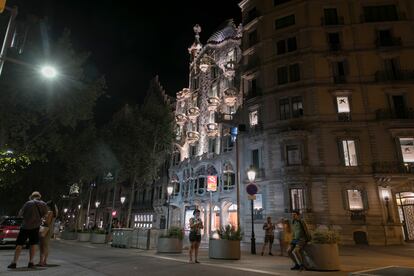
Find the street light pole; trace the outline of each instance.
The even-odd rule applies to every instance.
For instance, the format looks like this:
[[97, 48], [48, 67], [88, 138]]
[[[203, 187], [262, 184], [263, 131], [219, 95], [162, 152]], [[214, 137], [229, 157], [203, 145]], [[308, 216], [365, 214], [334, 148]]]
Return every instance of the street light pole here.
[[120, 218], [119, 220], [121, 224], [121, 228], [123, 224], [122, 221], [122, 213], [123, 205], [126, 199], [126, 198], [125, 196], [121, 196], [120, 199], [121, 205], [119, 217]]
[[98, 208], [100, 204], [99, 200], [98, 202], [97, 200], [95, 203], [96, 210], [95, 211], [94, 226], [95, 227], [96, 227], [96, 223], [98, 214]]
[[[252, 230], [251, 239], [251, 254], [256, 254], [255, 231], [254, 233], [254, 203], [255, 195], [257, 192], [257, 187], [254, 183], [256, 175], [256, 174], [255, 170], [251, 169], [247, 172], [247, 175], [250, 183], [248, 187], [248, 192], [250, 194], [251, 198], [250, 197], [251, 203], [251, 226]], [[250, 187], [251, 190], [249, 190]]]
[[168, 231], [169, 227], [169, 219], [170, 203], [170, 198], [173, 191], [173, 187], [172, 186], [168, 186], [167, 189], [168, 198], [167, 213], [167, 223], [166, 227], [167, 226], [166, 228]]

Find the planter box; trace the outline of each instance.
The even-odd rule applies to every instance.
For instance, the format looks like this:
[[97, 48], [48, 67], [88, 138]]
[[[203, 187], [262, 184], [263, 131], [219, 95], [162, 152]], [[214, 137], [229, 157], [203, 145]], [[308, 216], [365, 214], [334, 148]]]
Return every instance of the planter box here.
[[78, 241], [83, 242], [87, 242], [89, 241], [91, 237], [91, 233], [87, 232], [89, 233], [78, 233], [77, 236]]
[[305, 255], [305, 261], [307, 264], [307, 268], [313, 270], [340, 270], [340, 266], [339, 253], [337, 244], [309, 244], [304, 247]]
[[92, 233], [91, 236], [90, 240], [92, 244], [93, 243], [100, 244], [104, 244], [106, 241], [106, 234], [102, 234]]
[[209, 242], [209, 258], [216, 259], [238, 260], [239, 260], [241, 255], [240, 248], [240, 241], [236, 240], [230, 240], [210, 239]]
[[157, 248], [157, 252], [160, 253], [181, 253], [182, 251], [183, 245], [183, 241], [177, 238], [165, 238], [161, 237], [158, 239]]
[[61, 235], [61, 238], [65, 240], [76, 240], [77, 238], [77, 234], [78, 233], [74, 232], [63, 231]]

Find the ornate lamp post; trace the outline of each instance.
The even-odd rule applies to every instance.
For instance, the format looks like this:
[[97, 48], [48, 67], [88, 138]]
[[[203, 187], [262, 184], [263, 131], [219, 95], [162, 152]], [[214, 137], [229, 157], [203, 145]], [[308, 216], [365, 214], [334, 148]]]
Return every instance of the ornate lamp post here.
[[122, 221], [122, 213], [123, 205], [125, 202], [126, 198], [125, 196], [121, 196], [120, 199], [121, 205], [119, 217], [120, 217], [121, 226], [121, 228], [123, 224]]
[[98, 210], [100, 203], [101, 202], [97, 201], [95, 203], [96, 210], [95, 211], [95, 216], [94, 225], [96, 228], [96, 223], [98, 214]]
[[167, 212], [167, 226], [166, 228], [168, 231], [169, 227], [169, 218], [170, 202], [170, 198], [173, 192], [173, 186], [169, 185], [167, 188], [168, 199]]
[[247, 175], [250, 183], [246, 188], [247, 192], [250, 196], [251, 204], [251, 226], [252, 230], [251, 239], [251, 254], [256, 254], [255, 234], [254, 231], [254, 203], [255, 195], [257, 192], [257, 187], [254, 183], [256, 175], [256, 174], [255, 170], [251, 169], [247, 172]]

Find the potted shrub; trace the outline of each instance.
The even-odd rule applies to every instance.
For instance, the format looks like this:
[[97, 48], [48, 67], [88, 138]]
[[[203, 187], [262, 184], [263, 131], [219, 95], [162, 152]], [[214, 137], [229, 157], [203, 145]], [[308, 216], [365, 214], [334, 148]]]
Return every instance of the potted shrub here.
[[312, 233], [312, 239], [310, 243], [305, 247], [305, 251], [306, 255], [305, 259], [307, 263], [307, 268], [317, 270], [339, 270], [340, 268], [339, 252], [338, 249], [339, 236], [337, 232], [332, 230], [317, 230]]
[[74, 229], [68, 230], [69, 229], [65, 229], [62, 233], [61, 238], [65, 240], [76, 240], [77, 238], [77, 234]]
[[228, 225], [216, 231], [220, 239], [209, 239], [209, 258], [216, 259], [221, 259], [236, 260], [240, 259], [241, 254], [240, 249], [240, 242], [242, 238], [242, 234], [239, 228], [236, 230], [232, 225]]
[[106, 234], [105, 230], [101, 229], [97, 229], [92, 232], [90, 239], [91, 243], [97, 243], [101, 244], [105, 243], [106, 239]]
[[91, 236], [91, 231], [88, 229], [81, 229], [77, 231], [77, 237], [78, 241], [82, 242], [86, 242], [90, 240]]
[[168, 229], [167, 233], [160, 235], [158, 239], [157, 248], [157, 252], [160, 253], [180, 253], [182, 252], [183, 244], [183, 238], [184, 236], [183, 231], [180, 227], [173, 226]]

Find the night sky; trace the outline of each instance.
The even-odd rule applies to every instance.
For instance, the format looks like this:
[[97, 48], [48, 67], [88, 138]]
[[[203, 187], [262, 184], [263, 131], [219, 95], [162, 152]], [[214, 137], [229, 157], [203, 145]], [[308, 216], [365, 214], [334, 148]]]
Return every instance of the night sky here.
[[147, 88], [149, 81], [154, 75], [159, 74], [161, 82], [168, 94], [173, 95], [182, 88], [187, 86], [188, 80], [188, 66], [189, 56], [187, 50], [194, 40], [193, 26], [197, 23], [202, 27], [201, 39], [202, 43], [227, 19], [234, 18], [237, 25], [241, 19], [241, 13], [238, 4], [241, 0], [170, 1], [149, 1], [71, 0], [8, 0], [8, 5], [17, 4], [20, 10], [20, 16], [29, 13], [48, 18], [52, 36], [57, 37], [65, 27], [71, 29], [73, 43], [76, 49], [91, 52], [91, 61], [97, 68], [100, 73], [106, 76], [111, 97], [103, 106], [113, 111], [126, 102], [141, 102]]

